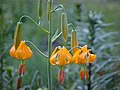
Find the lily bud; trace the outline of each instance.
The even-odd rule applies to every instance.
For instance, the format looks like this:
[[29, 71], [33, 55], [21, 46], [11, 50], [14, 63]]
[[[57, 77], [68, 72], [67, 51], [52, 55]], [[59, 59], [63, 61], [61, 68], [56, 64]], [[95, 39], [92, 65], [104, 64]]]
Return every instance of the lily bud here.
[[22, 39], [22, 22], [18, 22], [16, 28], [14, 39], [15, 50], [17, 50], [18, 47]]
[[60, 69], [58, 72], [58, 82], [62, 84], [64, 81], [64, 79], [65, 75], [64, 70]]
[[68, 37], [68, 28], [67, 15], [66, 13], [62, 13], [61, 16], [61, 30], [64, 41], [66, 42]]
[[41, 18], [42, 14], [42, 0], [38, 0], [38, 4], [37, 11], [39, 19]]
[[48, 22], [50, 20], [50, 16], [52, 5], [52, 0], [48, 0], [47, 3], [47, 12]]
[[[77, 34], [76, 30], [72, 30], [71, 33], [71, 48], [76, 47], [74, 46], [78, 46], [77, 35]], [[77, 48], [75, 48], [71, 51], [74, 53], [79, 49]]]

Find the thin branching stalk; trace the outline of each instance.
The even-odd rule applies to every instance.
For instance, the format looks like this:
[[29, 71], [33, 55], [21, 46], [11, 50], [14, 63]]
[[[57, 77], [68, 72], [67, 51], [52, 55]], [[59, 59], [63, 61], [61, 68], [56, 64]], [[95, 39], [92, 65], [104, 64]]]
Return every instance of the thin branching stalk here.
[[49, 32], [37, 23], [36, 22], [35, 20], [34, 20], [30, 17], [26, 15], [24, 15], [19, 19], [19, 23], [20, 21], [21, 23], [23, 18], [28, 18], [30, 20], [37, 26], [42, 30], [47, 33], [49, 33]]
[[81, 46], [75, 46], [73, 47], [69, 50], [69, 52], [76, 48], [79, 48], [80, 50]]
[[35, 44], [33, 44], [33, 43], [29, 41], [25, 41], [25, 42], [30, 44], [42, 55], [47, 58], [49, 57], [43, 53], [40, 49], [35, 46]]
[[72, 27], [73, 30], [75, 30], [75, 26], [71, 23], [70, 24], [69, 22], [68, 27]]
[[56, 37], [52, 39], [52, 43], [63, 34], [62, 33], [61, 31]]

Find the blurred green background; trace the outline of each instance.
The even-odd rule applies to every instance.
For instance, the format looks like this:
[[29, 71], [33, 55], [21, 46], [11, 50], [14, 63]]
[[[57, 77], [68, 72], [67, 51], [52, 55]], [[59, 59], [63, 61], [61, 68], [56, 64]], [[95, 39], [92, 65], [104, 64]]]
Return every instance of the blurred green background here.
[[[120, 52], [120, 0], [54, 0], [54, 7], [59, 4], [63, 4], [68, 15], [68, 22], [73, 23], [76, 27], [78, 34], [79, 45], [82, 46], [86, 44], [92, 49], [94, 53], [96, 53], [98, 57], [95, 63], [92, 64], [92, 67], [87, 66], [90, 71], [92, 72], [91, 77], [91, 90], [120, 90], [120, 56], [119, 58]], [[27, 15], [34, 19], [38, 24], [39, 20], [37, 13], [37, 6], [38, 0], [0, 0], [0, 74], [0, 90], [14, 90], [16, 82], [17, 74], [17, 70], [19, 66], [20, 61], [13, 58], [9, 56], [9, 51], [13, 43], [14, 39], [14, 33], [17, 23], [22, 15]], [[32, 90], [46, 90], [47, 86], [47, 59], [40, 55], [33, 47], [29, 45], [33, 52], [33, 57], [26, 61], [27, 69], [25, 74], [23, 77], [22, 90], [26, 90], [30, 85]], [[53, 85], [53, 90], [90, 90], [88, 87], [89, 81], [87, 80], [80, 80], [79, 75], [80, 65], [71, 64], [71, 65], [66, 66], [65, 71], [66, 75], [64, 84], [60, 85], [57, 81], [57, 74], [59, 67], [55, 66], [51, 68], [53, 76], [52, 75]], [[37, 27], [28, 19], [24, 19], [23, 24], [23, 39], [28, 40], [32, 42], [42, 51], [47, 55], [47, 35]], [[52, 27], [54, 33], [57, 28], [60, 32], [60, 15], [62, 11], [53, 13], [53, 18]], [[42, 26], [46, 29], [48, 29], [48, 23], [46, 15], [47, 0], [43, 0], [43, 15], [40, 21]], [[63, 38], [59, 37], [53, 44], [53, 48], [58, 45], [62, 46], [63, 45], [70, 49], [70, 37], [69, 38], [67, 43], [64, 43]], [[68, 35], [70, 36], [70, 30]]]

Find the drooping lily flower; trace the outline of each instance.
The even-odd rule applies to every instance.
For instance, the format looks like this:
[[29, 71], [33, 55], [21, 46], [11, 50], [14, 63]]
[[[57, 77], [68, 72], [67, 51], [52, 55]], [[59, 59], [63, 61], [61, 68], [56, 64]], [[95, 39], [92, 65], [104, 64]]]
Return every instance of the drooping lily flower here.
[[[63, 66], [68, 64], [72, 62], [72, 56], [67, 49], [63, 46], [61, 49], [60, 47], [60, 50], [57, 46], [51, 55], [50, 59], [50, 63], [53, 65]], [[57, 51], [58, 48], [59, 50]]]
[[[93, 63], [96, 59], [97, 56], [95, 54], [91, 54], [90, 51], [90, 49], [87, 49], [87, 45], [84, 46], [80, 49], [75, 52], [73, 56], [73, 62], [76, 64], [82, 64], [83, 65], [87, 63]], [[89, 73], [87, 69], [84, 67], [86, 66], [82, 67], [86, 69], [81, 69], [80, 72], [80, 77], [81, 79], [86, 78], [86, 79], [89, 78]]]
[[62, 48], [58, 48], [57, 46], [51, 55], [50, 60], [51, 65], [56, 65], [60, 66], [60, 68], [58, 72], [58, 82], [62, 84], [64, 81], [65, 74], [63, 68], [62, 69], [63, 66], [68, 64], [72, 62], [72, 56], [67, 49], [63, 46]]
[[84, 46], [80, 49], [74, 53], [73, 58], [73, 62], [76, 64], [80, 64], [93, 63], [96, 59], [96, 55], [95, 54], [91, 54], [90, 51], [90, 49], [87, 49], [87, 45]]
[[31, 58], [32, 56], [32, 52], [29, 47], [25, 44], [25, 41], [21, 41], [17, 49], [18, 50], [15, 50], [15, 46], [14, 44], [10, 50], [9, 54], [13, 57], [17, 59], [25, 60]]

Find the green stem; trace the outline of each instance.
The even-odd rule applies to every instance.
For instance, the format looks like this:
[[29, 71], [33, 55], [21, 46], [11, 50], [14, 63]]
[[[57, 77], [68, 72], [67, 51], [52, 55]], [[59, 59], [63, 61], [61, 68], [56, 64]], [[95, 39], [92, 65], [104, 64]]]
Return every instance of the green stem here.
[[70, 26], [74, 29], [72, 30], [75, 30], [75, 26], [71, 23], [69, 23], [68, 26], [69, 28]]
[[36, 22], [35, 20], [34, 20], [30, 17], [26, 15], [24, 15], [19, 19], [19, 23], [20, 21], [21, 23], [23, 18], [28, 18], [30, 20], [37, 26], [42, 30], [47, 33], [49, 33], [49, 32], [37, 23]]
[[50, 33], [48, 35], [48, 60], [47, 67], [48, 75], [47, 73], [48, 77], [48, 90], [52, 90], [52, 75], [51, 70], [50, 63], [49, 59], [50, 61], [50, 57], [52, 50], [52, 32], [51, 25], [52, 21], [51, 23], [52, 15], [51, 11], [52, 5], [52, 0], [48, 0], [48, 19], [49, 27], [49, 31]]
[[[49, 21], [49, 31], [50, 33], [48, 34], [48, 58], [49, 58], [48, 60], [48, 90], [52, 90], [52, 75], [51, 75], [52, 74], [50, 69], [50, 62], [49, 61], [50, 60], [50, 56], [52, 51], [52, 35], [51, 34], [53, 32], [51, 31], [51, 18], [50, 18], [50, 21]], [[51, 16], [50, 16], [51, 17]]]
[[[51, 12], [52, 13], [56, 12], [54, 11], [65, 10], [64, 6], [61, 4], [60, 4], [54, 8]], [[60, 10], [57, 10], [58, 9]]]
[[75, 48], [80, 48], [78, 49], [82, 48], [79, 46], [76, 46], [72, 47], [69, 51], [69, 52]]
[[63, 34], [62, 33], [61, 31], [56, 37], [52, 39], [52, 43]]
[[39, 49], [31, 42], [29, 41], [25, 41], [26, 43], [30, 43], [40, 54], [47, 58], [49, 57], [46, 55]]

